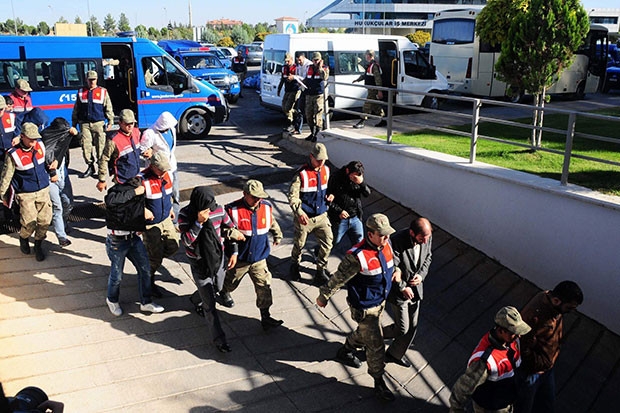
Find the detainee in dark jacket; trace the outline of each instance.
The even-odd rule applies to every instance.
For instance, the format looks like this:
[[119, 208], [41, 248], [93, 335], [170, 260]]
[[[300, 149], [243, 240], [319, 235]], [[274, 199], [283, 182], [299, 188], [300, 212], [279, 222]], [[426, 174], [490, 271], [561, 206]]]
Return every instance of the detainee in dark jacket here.
[[120, 293], [120, 285], [122, 278], [125, 258], [129, 259], [136, 268], [138, 275], [138, 288], [140, 300], [140, 311], [158, 313], [165, 311], [163, 307], [153, 302], [151, 296], [150, 267], [147, 252], [139, 233], [146, 229], [145, 210], [145, 188], [141, 184], [140, 178], [135, 177], [122, 184], [116, 184], [109, 189], [105, 197], [107, 234], [106, 243], [106, 251], [111, 263], [106, 302], [111, 313], [116, 316], [122, 315], [123, 311], [119, 303]]
[[347, 235], [352, 245], [355, 245], [364, 239], [363, 214], [361, 198], [369, 196], [371, 192], [370, 188], [364, 181], [364, 167], [361, 161], [351, 161], [345, 166], [334, 173], [329, 179], [327, 191], [327, 196], [334, 195], [333, 200], [329, 207], [328, 214], [332, 228], [334, 241], [333, 242], [334, 247], [338, 246], [345, 234]]

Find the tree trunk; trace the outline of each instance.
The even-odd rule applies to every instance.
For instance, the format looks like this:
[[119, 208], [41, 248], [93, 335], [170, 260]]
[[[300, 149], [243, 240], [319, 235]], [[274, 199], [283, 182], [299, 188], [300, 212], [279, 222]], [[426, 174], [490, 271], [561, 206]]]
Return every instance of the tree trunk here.
[[[544, 111], [541, 110], [538, 116], [538, 125], [536, 125], [540, 128], [538, 129], [536, 145], [537, 147], [541, 147], [543, 130], [542, 129], [543, 125]], [[546, 87], [543, 87], [543, 90], [541, 95], [540, 96], [540, 104], [541, 108], [544, 108], [545, 104], [546, 91]]]
[[[533, 126], [531, 133], [530, 143], [533, 150], [536, 146], [537, 138], [537, 135], [535, 127], [537, 126], [538, 122], [539, 112], [538, 110], [534, 110], [533, 115], [532, 127]], [[534, 98], [534, 106], [536, 107], [539, 105], [540, 95], [535, 93]]]

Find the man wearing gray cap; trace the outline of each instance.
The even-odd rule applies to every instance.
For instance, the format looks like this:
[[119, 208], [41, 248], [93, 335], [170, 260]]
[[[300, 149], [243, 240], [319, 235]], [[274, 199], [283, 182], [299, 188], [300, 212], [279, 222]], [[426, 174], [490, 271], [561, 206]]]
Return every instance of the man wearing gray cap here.
[[523, 320], [519, 312], [515, 307], [508, 306], [500, 309], [495, 316], [494, 320], [495, 324], [494, 328], [484, 335], [472, 353], [466, 371], [455, 383], [450, 398], [450, 413], [464, 412], [468, 399], [472, 399], [474, 412], [479, 413], [487, 412], [502, 413], [512, 413], [512, 406], [517, 396], [517, 385], [515, 372], [521, 363], [521, 357], [520, 346], [518, 338], [528, 333], [532, 328]]
[[[92, 176], [96, 176], [94, 164], [101, 156], [105, 146], [106, 138], [104, 130], [104, 123], [107, 118], [107, 126], [106, 131], [110, 129], [114, 121], [114, 115], [112, 103], [107, 90], [103, 87], [97, 85], [98, 73], [93, 70], [87, 71], [87, 85], [78, 90], [77, 95], [72, 114], [72, 123], [73, 127], [79, 127], [81, 135], [81, 144], [84, 159], [88, 166], [83, 177]], [[93, 148], [95, 149], [96, 159], [93, 155]]]
[[136, 124], [136, 119], [132, 109], [124, 109], [120, 112], [119, 121], [119, 130], [111, 139], [107, 139], [105, 148], [99, 160], [98, 177], [97, 189], [101, 192], [107, 188], [107, 183], [108, 169], [114, 176], [114, 181], [121, 184], [136, 176], [140, 171], [140, 158], [141, 154], [140, 141], [140, 132]]
[[318, 251], [316, 259], [317, 268], [314, 280], [318, 285], [326, 282], [329, 276], [325, 268], [333, 243], [333, 234], [327, 211], [329, 202], [333, 201], [334, 195], [327, 195], [327, 188], [330, 176], [330, 169], [325, 163], [328, 158], [327, 149], [323, 143], [315, 143], [310, 154], [310, 162], [302, 166], [296, 173], [290, 185], [288, 198], [294, 217], [294, 234], [293, 247], [291, 253], [291, 261], [290, 274], [293, 281], [300, 280], [300, 265], [302, 249], [305, 245], [308, 235], [314, 233], [318, 243]]
[[297, 102], [301, 94], [300, 85], [296, 79], [297, 71], [291, 53], [286, 53], [283, 66], [281, 79], [277, 89], [277, 95], [280, 96], [281, 89], [284, 87], [285, 91], [282, 101], [282, 110], [286, 117], [288, 122], [285, 130], [291, 133], [295, 132], [299, 133], [300, 131], [296, 129], [293, 124], [295, 111], [296, 111]]
[[380, 320], [392, 282], [401, 282], [401, 272], [397, 265], [389, 240], [390, 235], [396, 231], [391, 226], [387, 216], [378, 213], [369, 217], [366, 222], [366, 238], [348, 251], [334, 274], [326, 284], [320, 287], [320, 295], [315, 299], [318, 306], [325, 307], [330, 297], [340, 290], [346, 284], [348, 294], [347, 298], [350, 308], [352, 319], [358, 323], [357, 329], [347, 336], [345, 343], [338, 351], [337, 358], [342, 363], [351, 367], [360, 368], [362, 363], [354, 353], [364, 346], [368, 365], [368, 372], [374, 379], [375, 396], [384, 402], [396, 399], [384, 381], [385, 359], [385, 349]]
[[15, 83], [15, 87], [13, 92], [9, 95], [12, 99], [14, 104], [13, 108], [13, 112], [19, 115], [20, 114], [31, 111], [33, 109], [32, 100], [30, 93], [32, 89], [29, 83], [26, 79], [18, 79]]
[[256, 304], [260, 311], [262, 328], [266, 331], [283, 324], [283, 321], [272, 318], [270, 314], [270, 308], [273, 302], [272, 298], [271, 283], [272, 276], [267, 266], [266, 260], [271, 251], [269, 232], [273, 237], [273, 245], [277, 246], [282, 239], [283, 234], [273, 214], [273, 205], [265, 199], [269, 196], [264, 190], [261, 181], [250, 179], [245, 184], [243, 190], [243, 197], [225, 206], [226, 211], [239, 231], [243, 236], [237, 240], [238, 256], [235, 266], [227, 271], [222, 289], [219, 296], [220, 303], [229, 308], [234, 306], [234, 302], [230, 294], [238, 287], [244, 276], [248, 273], [254, 285], [257, 297]]
[[2, 169], [6, 153], [9, 149], [19, 142], [19, 129], [16, 124], [16, 119], [15, 114], [6, 110], [7, 106], [4, 96], [0, 96], [0, 172]]
[[48, 166], [45, 161], [45, 146], [42, 141], [37, 126], [29, 121], [22, 125], [20, 143], [10, 149], [7, 153], [0, 180], [0, 195], [6, 207], [11, 207], [7, 195], [10, 186], [15, 192], [15, 197], [20, 206], [20, 220], [21, 228], [19, 232], [20, 251], [25, 254], [30, 254], [29, 238], [34, 232], [34, 249], [37, 262], [46, 259], [42, 247], [42, 243], [45, 238], [52, 216], [52, 207], [49, 194], [49, 188], [50, 180], [54, 181], [58, 179], [56, 175], [57, 160]]
[[312, 56], [312, 65], [308, 67], [307, 73], [305, 78], [304, 83], [307, 88], [305, 92], [305, 114], [311, 134], [305, 140], [316, 142], [318, 133], [323, 129], [324, 101], [325, 83], [329, 76], [329, 68], [323, 64], [322, 56], [320, 52], [314, 52]]
[[146, 230], [143, 234], [143, 239], [149, 258], [151, 281], [151, 295], [158, 298], [163, 295], [155, 283], [155, 274], [161, 265], [164, 258], [169, 257], [176, 253], [179, 247], [179, 235], [173, 224], [174, 213], [172, 208], [173, 178], [169, 172], [171, 168], [167, 153], [163, 151], [157, 151], [150, 158], [150, 165], [140, 173], [145, 191], [145, 208]]

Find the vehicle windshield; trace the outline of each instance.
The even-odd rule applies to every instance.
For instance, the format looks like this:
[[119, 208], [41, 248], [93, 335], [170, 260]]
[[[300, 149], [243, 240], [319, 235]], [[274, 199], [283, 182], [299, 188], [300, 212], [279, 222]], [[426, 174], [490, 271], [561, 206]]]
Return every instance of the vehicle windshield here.
[[473, 43], [475, 31], [475, 21], [471, 19], [448, 19], [444, 20], [438, 20], [433, 24], [432, 43], [449, 44], [464, 44]]
[[185, 56], [185, 66], [189, 69], [203, 69], [222, 68], [224, 67], [220, 60], [216, 56], [212, 55], [199, 55], [195, 56]]

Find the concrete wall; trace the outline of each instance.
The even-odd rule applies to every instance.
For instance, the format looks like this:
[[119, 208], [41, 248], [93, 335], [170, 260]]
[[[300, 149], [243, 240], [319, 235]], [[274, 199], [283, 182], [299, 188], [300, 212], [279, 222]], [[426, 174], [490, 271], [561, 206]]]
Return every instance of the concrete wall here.
[[544, 289], [551, 289], [560, 281], [568, 279], [576, 281], [583, 288], [585, 299], [579, 310], [603, 324], [616, 333], [620, 333], [620, 307], [617, 303], [620, 296], [620, 198], [603, 195], [578, 186], [561, 187], [556, 181], [481, 163], [469, 164], [466, 159], [396, 144], [389, 145], [382, 140], [361, 136], [345, 130], [333, 129], [324, 133], [331, 163], [340, 166], [352, 160], [361, 160], [365, 166], [367, 182], [385, 195], [428, 218], [435, 224], [496, 260], [516, 273]]

